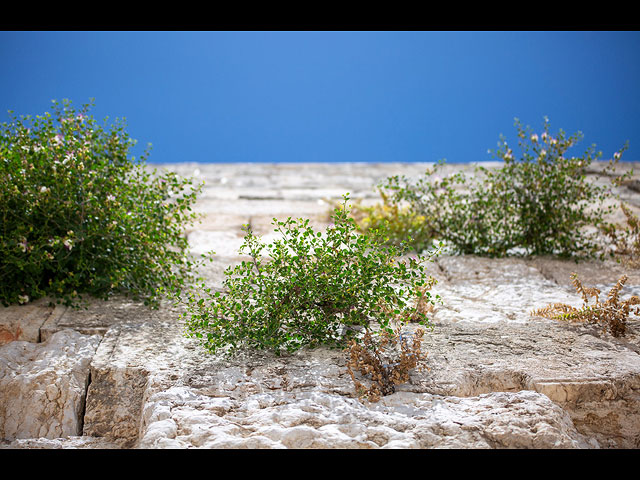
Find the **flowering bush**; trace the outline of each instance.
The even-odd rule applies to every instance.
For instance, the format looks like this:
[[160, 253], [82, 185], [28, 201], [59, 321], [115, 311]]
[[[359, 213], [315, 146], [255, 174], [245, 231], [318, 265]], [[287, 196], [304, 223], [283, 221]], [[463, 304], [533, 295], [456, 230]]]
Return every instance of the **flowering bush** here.
[[110, 126], [100, 126], [88, 113], [91, 103], [76, 111], [67, 100], [61, 104], [54, 101], [53, 112], [32, 118], [12, 116], [12, 122], [0, 125], [0, 301], [4, 304], [22, 303], [45, 296], [70, 305], [77, 305], [85, 293], [106, 299], [117, 291], [144, 299], [146, 304], [157, 305], [159, 288], [174, 290], [195, 279], [192, 259], [187, 254], [187, 241], [183, 234], [183, 227], [196, 219], [191, 209], [201, 186], [193, 187], [191, 179], [184, 179], [171, 172], [162, 174], [145, 168], [146, 150], [137, 163], [127, 152], [135, 143], [126, 132], [122, 120]]
[[[586, 181], [585, 171], [594, 159], [598, 159], [601, 153], [595, 154], [593, 145], [580, 157], [566, 156], [567, 150], [581, 139], [580, 132], [569, 137], [561, 130], [555, 135], [551, 135], [547, 118], [540, 136], [521, 125], [516, 118], [521, 155], [518, 159], [506, 141], [502, 138], [494, 155], [505, 162], [499, 169], [490, 169], [479, 165], [475, 171], [475, 177], [469, 178], [461, 172], [441, 178], [436, 175], [443, 163], [438, 163], [414, 184], [404, 177], [397, 176], [388, 178], [379, 188], [386, 205], [403, 205], [403, 216], [410, 219], [423, 218], [421, 225], [411, 224], [413, 247], [419, 251], [428, 246], [435, 240], [445, 241], [457, 253], [497, 256], [516, 254], [537, 255], [550, 254], [564, 257], [596, 255], [602, 251], [597, 236], [604, 224], [605, 215], [612, 212], [615, 206], [606, 204], [606, 200], [613, 198], [610, 187]], [[388, 218], [395, 210], [387, 208], [385, 215], [365, 219], [359, 223], [365, 232], [368, 224], [378, 224], [382, 221], [393, 224], [398, 222], [398, 218]], [[625, 148], [615, 154], [606, 170], [613, 169]]]
[[272, 222], [282, 237], [267, 246], [248, 229], [240, 251], [249, 258], [226, 270], [225, 292], [213, 292], [207, 288], [201, 291], [191, 291], [187, 300], [186, 335], [198, 338], [209, 352], [225, 350], [230, 354], [242, 346], [258, 349], [271, 349], [277, 354], [295, 351], [304, 346], [314, 347], [321, 345], [345, 347], [349, 339], [357, 338], [359, 329], [369, 329], [371, 321], [379, 330], [393, 333], [393, 325], [410, 321], [427, 324], [428, 303], [433, 303], [428, 289], [435, 281], [426, 275], [424, 263], [437, 253], [400, 258], [403, 251], [393, 245], [383, 245], [384, 231], [371, 230], [367, 235], [357, 234], [355, 222], [349, 215], [348, 196], [344, 196], [344, 204], [334, 210], [333, 223], [325, 232], [315, 232], [306, 219], [279, 221]]

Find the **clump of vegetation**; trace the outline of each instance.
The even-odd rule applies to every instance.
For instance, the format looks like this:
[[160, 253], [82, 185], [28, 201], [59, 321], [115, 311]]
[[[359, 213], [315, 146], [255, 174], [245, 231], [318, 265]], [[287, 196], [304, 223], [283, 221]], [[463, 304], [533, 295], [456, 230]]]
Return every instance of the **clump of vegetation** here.
[[[399, 328], [391, 332], [385, 331], [376, 338], [369, 330], [364, 334], [361, 344], [351, 339], [348, 347], [349, 357], [347, 368], [356, 388], [356, 393], [359, 397], [375, 403], [382, 397], [395, 392], [395, 386], [409, 381], [409, 372], [416, 368], [420, 370], [426, 367], [424, 363], [427, 355], [421, 351], [421, 347], [424, 330], [418, 327], [414, 333], [402, 332]], [[365, 377], [370, 377], [370, 386], [365, 386], [358, 378], [356, 372]]]
[[[384, 244], [384, 231], [374, 230], [364, 234], [357, 233], [355, 222], [349, 215], [348, 195], [344, 195], [342, 206], [334, 211], [332, 224], [323, 232], [316, 232], [305, 219], [279, 221], [274, 218], [273, 225], [282, 237], [266, 245], [248, 229], [240, 253], [248, 255], [248, 260], [225, 270], [224, 292], [214, 292], [204, 286], [191, 292], [186, 300], [186, 335], [199, 339], [205, 349], [213, 353], [221, 351], [231, 354], [243, 347], [272, 350], [276, 354], [293, 352], [303, 347], [326, 346], [344, 348], [351, 339], [357, 339], [360, 331], [369, 329], [372, 322], [380, 332], [392, 332], [392, 324], [401, 316], [428, 326], [424, 303], [434, 302], [424, 288], [432, 282], [425, 272], [425, 265], [435, 254], [402, 257], [404, 252], [396, 246]], [[409, 299], [422, 295], [422, 304]]]
[[46, 296], [69, 305], [79, 306], [83, 293], [106, 299], [118, 292], [144, 299], [147, 305], [157, 306], [159, 299], [158, 289], [178, 290], [196, 278], [183, 228], [197, 218], [191, 210], [201, 186], [194, 187], [190, 179], [181, 178], [170, 172], [161, 174], [145, 167], [148, 148], [138, 161], [127, 153], [135, 143], [125, 130], [124, 121], [118, 120], [112, 125], [99, 125], [89, 113], [90, 103], [77, 110], [66, 100], [61, 104], [54, 101], [52, 112], [33, 118], [29, 116], [15, 117], [0, 126], [0, 299], [4, 305], [23, 303]]
[[432, 247], [433, 232], [425, 228], [427, 224], [426, 219], [423, 215], [417, 213], [407, 205], [402, 205], [393, 201], [385, 191], [381, 190], [379, 192], [382, 201], [371, 206], [363, 205], [361, 201], [355, 201], [351, 213], [357, 224], [360, 231], [364, 232], [383, 229], [386, 233], [385, 243], [395, 245], [408, 244], [413, 250], [420, 251]]
[[[612, 197], [611, 188], [587, 181], [585, 174], [590, 164], [601, 156], [601, 152], [595, 153], [594, 146], [587, 149], [581, 157], [568, 156], [567, 151], [578, 143], [582, 136], [579, 132], [569, 137], [562, 130], [552, 136], [547, 118], [540, 136], [516, 121], [521, 155], [517, 159], [507, 142], [502, 138], [494, 155], [504, 163], [496, 170], [477, 165], [473, 177], [460, 172], [442, 177], [438, 176], [445, 162], [439, 162], [415, 183], [402, 176], [392, 176], [379, 186], [383, 204], [364, 212], [358, 226], [365, 232], [369, 225], [390, 224], [398, 234], [394, 241], [410, 231], [412, 247], [417, 251], [427, 248], [435, 241], [444, 241], [453, 252], [498, 257], [517, 254], [530, 255], [555, 255], [563, 257], [596, 256], [602, 252], [597, 230], [604, 224], [604, 219], [615, 207], [605, 202]], [[614, 170], [625, 147], [616, 153], [604, 173]]]
[[640, 219], [631, 210], [628, 205], [621, 203], [620, 207], [626, 218], [626, 225], [620, 226], [613, 224], [607, 224], [602, 227], [602, 231], [611, 239], [614, 248], [612, 255], [621, 263], [630, 268], [640, 268]]
[[[633, 308], [634, 305], [640, 305], [640, 297], [634, 295], [623, 301], [619, 299], [619, 294], [627, 280], [627, 276], [623, 275], [607, 294], [607, 300], [603, 301], [599, 299], [601, 291], [596, 288], [588, 288], [583, 286], [576, 273], [571, 273], [572, 283], [577, 291], [583, 298], [583, 306], [578, 308], [562, 303], [555, 303], [543, 308], [532, 311], [531, 315], [563, 321], [576, 322], [585, 322], [603, 325], [603, 331], [607, 331], [615, 337], [625, 336], [627, 327], [627, 321], [630, 314], [640, 315], [640, 307]], [[594, 304], [589, 304], [589, 298], [594, 298]]]

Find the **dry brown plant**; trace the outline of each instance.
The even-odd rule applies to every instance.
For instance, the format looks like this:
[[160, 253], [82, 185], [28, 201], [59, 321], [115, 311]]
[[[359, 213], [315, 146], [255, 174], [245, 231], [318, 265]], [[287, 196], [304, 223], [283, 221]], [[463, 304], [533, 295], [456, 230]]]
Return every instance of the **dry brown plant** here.
[[[630, 314], [640, 315], [640, 307], [633, 308], [634, 305], [640, 305], [640, 297], [634, 295], [621, 302], [619, 295], [628, 278], [624, 274], [607, 294], [607, 300], [603, 301], [599, 299], [601, 291], [596, 288], [588, 288], [583, 286], [576, 273], [571, 273], [571, 279], [576, 291], [583, 297], [583, 307], [578, 308], [562, 303], [551, 304], [546, 307], [532, 311], [530, 315], [564, 321], [575, 322], [587, 322], [602, 325], [604, 333], [608, 330], [610, 334], [617, 338], [626, 334], [627, 322]], [[594, 304], [589, 305], [589, 298], [594, 298]]]
[[[426, 356], [421, 350], [422, 339], [424, 332], [423, 328], [419, 328], [413, 333], [402, 332], [398, 328], [391, 333], [384, 331], [374, 337], [371, 331], [367, 329], [360, 344], [352, 340], [348, 346], [349, 356], [347, 368], [355, 386], [357, 397], [366, 399], [371, 402], [377, 402], [382, 397], [395, 392], [395, 386], [409, 381], [409, 371], [415, 368], [423, 369]], [[366, 386], [356, 378], [356, 370], [361, 376], [370, 378], [370, 386]]]

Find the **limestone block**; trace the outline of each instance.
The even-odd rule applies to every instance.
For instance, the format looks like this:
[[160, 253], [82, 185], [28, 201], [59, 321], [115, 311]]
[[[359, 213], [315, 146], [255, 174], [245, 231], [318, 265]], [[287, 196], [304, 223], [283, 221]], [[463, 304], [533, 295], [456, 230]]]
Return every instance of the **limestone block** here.
[[[83, 434], [96, 437], [102, 437], [129, 448], [137, 440], [143, 402], [150, 375], [170, 375], [179, 370], [181, 357], [176, 348], [184, 343], [180, 326], [176, 320], [176, 312], [162, 309], [153, 313], [153, 320], [130, 321], [112, 325], [106, 333], [91, 363], [91, 384], [88, 389]], [[165, 323], [158, 318], [167, 315], [169, 319]]]
[[44, 437], [50, 439], [81, 434], [86, 389], [89, 381], [89, 364], [100, 340], [100, 336], [86, 336], [72, 330], [64, 330], [57, 333], [44, 343], [34, 343], [23, 341], [15, 341], [0, 347], [0, 438], [8, 440]]
[[471, 397], [490, 392], [530, 390], [542, 393], [569, 414], [579, 432], [598, 441], [601, 446], [609, 448], [639, 448], [640, 442], [640, 359], [636, 345], [636, 332], [640, 331], [640, 321], [631, 322], [629, 339], [616, 339], [596, 328], [582, 325], [565, 324], [547, 319], [530, 319], [523, 323], [501, 322], [495, 324], [449, 323], [436, 324], [435, 328], [425, 336], [423, 346], [429, 354], [427, 363], [431, 370], [428, 376], [414, 376], [414, 391], [425, 390], [447, 396]]

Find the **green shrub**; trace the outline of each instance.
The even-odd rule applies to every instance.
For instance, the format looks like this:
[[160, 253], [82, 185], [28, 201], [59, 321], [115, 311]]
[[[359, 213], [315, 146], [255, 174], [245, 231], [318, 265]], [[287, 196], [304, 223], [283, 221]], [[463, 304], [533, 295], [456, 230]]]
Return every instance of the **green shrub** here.
[[[349, 216], [348, 195], [344, 195], [344, 205], [335, 209], [332, 224], [323, 232], [315, 232], [306, 219], [273, 221], [274, 228], [282, 237], [266, 245], [248, 229], [240, 252], [248, 255], [249, 259], [227, 269], [223, 293], [204, 288], [198, 292], [191, 292], [187, 300], [186, 335], [199, 338], [206, 350], [214, 353], [224, 348], [230, 355], [242, 346], [258, 349], [271, 349], [278, 355], [284, 351], [293, 352], [304, 346], [320, 346], [345, 347], [348, 340], [357, 337], [358, 328], [370, 329], [370, 322], [383, 331], [390, 331], [399, 318], [427, 323], [425, 303], [433, 301], [426, 289], [434, 280], [425, 273], [425, 263], [436, 253], [400, 258], [403, 251], [398, 247], [383, 244], [383, 232], [372, 230], [365, 235], [358, 234], [354, 220]], [[419, 295], [423, 302], [410, 302]]]
[[91, 103], [77, 110], [66, 100], [61, 104], [54, 101], [53, 112], [32, 118], [12, 116], [12, 122], [2, 124], [0, 134], [0, 299], [3, 304], [21, 303], [46, 296], [69, 305], [78, 305], [84, 293], [105, 299], [118, 292], [144, 299], [146, 304], [157, 306], [159, 288], [169, 290], [180, 289], [185, 282], [194, 280], [193, 263], [187, 253], [187, 241], [183, 234], [183, 227], [196, 218], [191, 209], [201, 186], [191, 188], [192, 182], [173, 173], [160, 174], [145, 167], [148, 148], [138, 162], [126, 155], [136, 141], [130, 139], [121, 120], [110, 126], [100, 126], [88, 113]]
[[[360, 200], [354, 202], [351, 211], [351, 215], [356, 222], [360, 231], [365, 232], [372, 230], [384, 230], [386, 236], [385, 243], [395, 245], [408, 244], [415, 250], [421, 251], [432, 247], [433, 239], [433, 233], [428, 231], [425, 217], [417, 213], [407, 205], [401, 205], [389, 198], [384, 191], [379, 191], [382, 201], [371, 206], [363, 205]], [[417, 246], [422, 246], [419, 250]]]
[[[494, 155], [505, 163], [495, 170], [478, 165], [472, 178], [460, 172], [441, 178], [437, 175], [444, 163], [437, 164], [415, 183], [402, 176], [389, 177], [379, 188], [385, 204], [402, 206], [402, 210], [388, 208], [382, 215], [379, 209], [358, 223], [365, 232], [368, 224], [379, 224], [382, 220], [392, 225], [404, 221], [398, 215], [399, 210], [411, 223], [413, 249], [419, 251], [430, 246], [434, 239], [445, 241], [454, 252], [499, 257], [513, 254], [536, 255], [550, 254], [565, 257], [597, 255], [601, 249], [597, 234], [604, 224], [604, 216], [616, 207], [605, 202], [613, 197], [610, 187], [587, 181], [585, 174], [587, 167], [602, 154], [595, 154], [593, 145], [580, 157], [566, 156], [567, 150], [581, 139], [580, 132], [568, 137], [562, 130], [551, 136], [547, 118], [540, 136], [516, 122], [522, 157], [516, 159], [507, 142], [502, 138]], [[613, 169], [622, 154], [623, 148], [605, 170]], [[421, 225], [415, 225], [415, 218], [424, 219]]]

